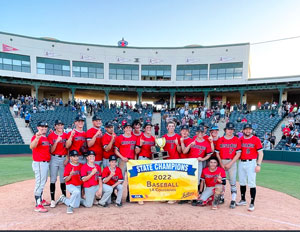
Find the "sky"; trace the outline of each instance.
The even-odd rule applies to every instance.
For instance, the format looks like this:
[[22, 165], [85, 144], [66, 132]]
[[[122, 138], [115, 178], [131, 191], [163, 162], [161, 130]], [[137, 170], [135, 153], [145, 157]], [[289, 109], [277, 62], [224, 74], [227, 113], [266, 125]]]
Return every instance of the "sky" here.
[[[263, 77], [300, 75], [300, 64], [299, 60], [300, 46], [300, 0], [211, 0], [153, 0], [149, 1], [139, 0], [55, 0], [48, 1], [32, 0], [21, 1], [13, 0], [7, 1], [1, 0], [1, 9], [0, 31], [36, 37], [52, 37], [63, 41], [109, 45], [115, 45], [123, 37], [129, 42], [128, 46], [153, 47], [181, 47], [192, 44], [205, 45], [217, 45], [250, 42], [250, 59], [251, 77]], [[254, 44], [258, 42], [274, 40], [297, 36], [299, 38], [269, 43]]]

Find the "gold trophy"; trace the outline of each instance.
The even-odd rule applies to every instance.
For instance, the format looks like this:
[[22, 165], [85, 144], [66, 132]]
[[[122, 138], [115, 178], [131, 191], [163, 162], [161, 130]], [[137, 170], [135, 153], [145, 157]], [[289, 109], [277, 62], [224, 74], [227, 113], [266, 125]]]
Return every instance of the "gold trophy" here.
[[169, 157], [169, 155], [167, 151], [164, 151], [163, 147], [164, 147], [166, 143], [166, 139], [164, 138], [155, 138], [155, 142], [158, 147], [160, 148], [159, 152], [153, 152], [152, 155], [152, 159], [155, 160], [164, 159]]

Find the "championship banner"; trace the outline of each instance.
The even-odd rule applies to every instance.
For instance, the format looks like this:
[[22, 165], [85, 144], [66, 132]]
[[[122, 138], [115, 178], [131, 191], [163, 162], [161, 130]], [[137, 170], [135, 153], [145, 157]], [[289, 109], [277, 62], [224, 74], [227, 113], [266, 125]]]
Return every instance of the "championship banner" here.
[[174, 160], [129, 160], [127, 163], [127, 169], [130, 197], [130, 201], [134, 202], [141, 201], [150, 201], [173, 200], [192, 200], [198, 198], [198, 163], [197, 159], [178, 159]]

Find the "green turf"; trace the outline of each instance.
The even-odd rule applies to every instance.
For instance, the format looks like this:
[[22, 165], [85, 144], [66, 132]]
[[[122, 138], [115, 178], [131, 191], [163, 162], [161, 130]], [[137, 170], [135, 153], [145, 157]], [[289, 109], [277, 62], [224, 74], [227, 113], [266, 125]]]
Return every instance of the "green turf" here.
[[278, 191], [286, 193], [299, 199], [300, 199], [300, 166], [285, 165], [279, 164], [263, 163], [262, 165], [261, 172], [257, 174], [257, 185], [269, 188]]
[[9, 157], [1, 158], [1, 155], [0, 157], [0, 186], [16, 182], [34, 178], [34, 174], [32, 170], [32, 157]]

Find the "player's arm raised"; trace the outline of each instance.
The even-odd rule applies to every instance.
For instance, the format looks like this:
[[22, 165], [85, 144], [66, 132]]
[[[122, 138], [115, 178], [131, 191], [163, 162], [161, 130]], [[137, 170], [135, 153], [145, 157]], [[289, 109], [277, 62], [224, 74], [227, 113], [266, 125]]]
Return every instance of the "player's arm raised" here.
[[195, 145], [195, 141], [194, 141], [192, 142], [188, 145], [189, 146], [184, 147], [183, 152], [183, 154], [187, 154], [189, 151], [191, 147]]
[[107, 152], [111, 149], [115, 140], [116, 135], [114, 134], [113, 134], [111, 139], [108, 145], [104, 147], [104, 150]]
[[76, 129], [73, 129], [70, 135], [70, 136], [66, 142], [66, 145], [65, 145], [68, 150], [71, 146], [72, 144], [73, 135], [74, 136], [76, 131], [74, 130]]
[[89, 180], [97, 171], [97, 170], [96, 166], [95, 168], [93, 168], [91, 173], [89, 175], [82, 177], [82, 181], [85, 182]]
[[35, 139], [30, 143], [30, 149], [33, 149], [37, 147], [39, 139], [41, 138], [41, 134], [38, 132], [37, 131]]
[[93, 146], [95, 143], [98, 135], [100, 135], [101, 137], [102, 133], [101, 129], [99, 129], [92, 138], [87, 140], [87, 144], [89, 148]]
[[55, 151], [58, 144], [62, 139], [61, 135], [60, 137], [59, 135], [57, 139], [55, 142], [51, 147], [50, 152], [53, 153], [55, 152], [53, 151]]
[[181, 145], [178, 138], [176, 138], [175, 141], [176, 146], [177, 150], [178, 153], [182, 153]]

